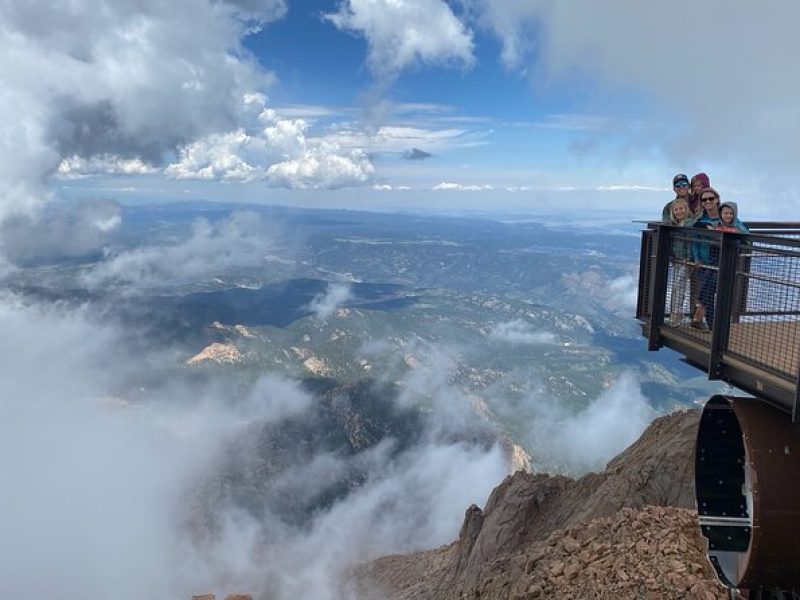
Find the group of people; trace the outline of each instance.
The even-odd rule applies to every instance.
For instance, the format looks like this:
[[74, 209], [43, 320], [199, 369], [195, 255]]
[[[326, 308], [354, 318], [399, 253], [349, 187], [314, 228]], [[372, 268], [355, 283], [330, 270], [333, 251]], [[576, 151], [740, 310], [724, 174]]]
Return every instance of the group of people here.
[[[671, 258], [672, 274], [669, 322], [670, 326], [679, 327], [684, 321], [684, 309], [688, 285], [691, 326], [701, 330], [713, 328], [715, 299], [717, 287], [717, 266], [719, 262], [719, 246], [705, 236], [691, 236], [698, 239], [677, 235], [673, 238]], [[739, 219], [737, 203], [728, 201], [722, 202], [719, 192], [711, 186], [709, 176], [701, 172], [690, 178], [681, 172], [672, 179], [675, 198], [665, 205], [662, 212], [662, 224], [678, 227], [691, 227], [726, 232], [750, 233], [747, 228]]]

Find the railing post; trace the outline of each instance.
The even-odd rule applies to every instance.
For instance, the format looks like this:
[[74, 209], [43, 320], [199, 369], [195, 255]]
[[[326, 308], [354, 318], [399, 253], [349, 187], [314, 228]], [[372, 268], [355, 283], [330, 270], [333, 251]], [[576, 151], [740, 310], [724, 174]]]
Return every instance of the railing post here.
[[656, 231], [655, 247], [656, 251], [650, 290], [650, 315], [648, 345], [648, 350], [652, 351], [659, 350], [662, 345], [661, 336], [661, 329], [664, 320], [670, 253], [671, 255], [671, 226], [659, 226]]
[[795, 392], [791, 416], [795, 431], [800, 435], [800, 359], [798, 359], [798, 363], [795, 368], [796, 369], [795, 376], [796, 376], [795, 383]]
[[740, 239], [740, 234], [734, 233], [723, 233], [720, 243], [720, 256], [718, 268], [717, 290], [710, 348], [709, 365], [708, 369], [709, 379], [720, 379], [722, 375], [722, 354], [727, 349], [731, 324], [731, 317], [736, 275], [736, 267], [739, 259]]
[[731, 323], [738, 323], [742, 314], [747, 312], [747, 300], [749, 292], [749, 275], [751, 267], [751, 258], [748, 252], [744, 252], [740, 251], [736, 268], [744, 275], [735, 278], [734, 285], [734, 289], [732, 294], [733, 302], [731, 311]]
[[649, 262], [650, 260], [650, 243], [653, 235], [653, 231], [649, 229], [642, 231], [640, 255], [639, 279], [636, 314], [636, 319], [641, 319], [646, 314], [646, 304], [648, 300], [646, 292], [649, 288], [650, 282]]

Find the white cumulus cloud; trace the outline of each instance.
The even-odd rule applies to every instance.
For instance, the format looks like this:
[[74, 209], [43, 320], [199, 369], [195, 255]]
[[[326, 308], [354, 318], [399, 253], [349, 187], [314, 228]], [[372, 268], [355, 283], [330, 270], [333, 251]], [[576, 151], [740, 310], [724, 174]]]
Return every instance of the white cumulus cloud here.
[[281, 118], [276, 111], [266, 107], [266, 98], [261, 95], [246, 95], [242, 113], [249, 116], [244, 125], [232, 131], [212, 134], [187, 144], [180, 149], [179, 159], [164, 170], [168, 176], [178, 179], [195, 179], [233, 181], [248, 181], [263, 180], [277, 186], [292, 188], [328, 189], [363, 184], [369, 181], [374, 173], [374, 168], [366, 153], [359, 148], [345, 149], [333, 140], [309, 136], [310, 125], [306, 120]]
[[314, 147], [308, 148], [299, 156], [270, 166], [267, 172], [267, 179], [272, 183], [283, 187], [329, 189], [367, 183], [374, 175], [374, 167], [365, 153], [360, 150], [343, 151], [336, 145], [323, 141]]
[[0, 80], [4, 81], [0, 95], [0, 218], [10, 213], [31, 211], [47, 198], [46, 178], [62, 167], [62, 174], [75, 173], [77, 166], [95, 168], [101, 161], [110, 161], [127, 173], [135, 163], [119, 163], [125, 160], [140, 160], [142, 165], [158, 166], [166, 155], [180, 145], [212, 132], [226, 130], [236, 123], [242, 93], [262, 87], [269, 79], [239, 42], [243, 37], [286, 13], [285, 0], [241, 1], [179, 0], [167, 3], [154, 0], [108, 2], [85, 0], [62, 3], [34, 1], [0, 3]]
[[390, 82], [404, 69], [417, 65], [461, 65], [469, 67], [474, 63], [472, 34], [454, 14], [446, 2], [439, 0], [348, 0], [342, 4], [337, 12], [326, 15], [327, 19], [340, 29], [361, 35], [366, 39], [368, 46], [367, 66], [379, 81]]

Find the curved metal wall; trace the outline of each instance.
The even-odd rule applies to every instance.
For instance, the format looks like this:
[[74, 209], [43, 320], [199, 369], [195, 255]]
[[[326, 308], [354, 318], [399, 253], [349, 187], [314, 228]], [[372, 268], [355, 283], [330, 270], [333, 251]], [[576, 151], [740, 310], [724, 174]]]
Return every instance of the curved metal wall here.
[[723, 580], [739, 588], [756, 588], [763, 587], [788, 589], [800, 587], [800, 436], [787, 413], [757, 399], [717, 395], [711, 398], [704, 407], [697, 438], [695, 476], [698, 513], [702, 532], [709, 542], [709, 557]]

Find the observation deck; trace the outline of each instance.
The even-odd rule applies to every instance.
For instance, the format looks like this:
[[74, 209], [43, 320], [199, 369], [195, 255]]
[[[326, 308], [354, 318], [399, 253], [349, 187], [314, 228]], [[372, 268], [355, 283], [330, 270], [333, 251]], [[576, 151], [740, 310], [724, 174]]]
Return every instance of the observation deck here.
[[[699, 525], [708, 542], [708, 555], [722, 582], [733, 588], [748, 589], [750, 600], [800, 598], [800, 381], [800, 223], [747, 222], [750, 234], [721, 232], [648, 223], [642, 235], [637, 313], [650, 351], [666, 346], [684, 355], [686, 361], [707, 373], [710, 379], [723, 380], [749, 393], [752, 397], [717, 395], [706, 401], [699, 424], [695, 452], [695, 488]], [[706, 331], [691, 324], [695, 303], [704, 305], [710, 328]]]
[[[652, 223], [642, 232], [638, 297], [636, 314], [651, 351], [666, 346], [682, 354], [687, 362], [708, 373], [709, 378], [726, 381], [790, 414], [795, 426], [800, 418], [800, 223], [772, 222], [749, 222], [750, 234], [724, 233], [694, 228], [684, 228]], [[713, 299], [713, 325], [706, 331], [692, 327], [690, 321], [701, 269], [716, 279], [716, 295]], [[703, 264], [687, 256], [687, 248], [704, 245], [712, 260]], [[685, 289], [673, 293], [677, 285]], [[689, 274], [683, 280], [681, 270]]]

